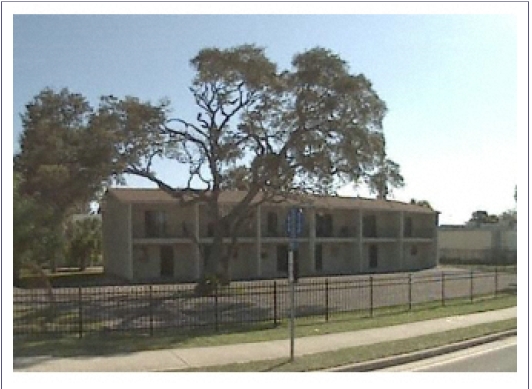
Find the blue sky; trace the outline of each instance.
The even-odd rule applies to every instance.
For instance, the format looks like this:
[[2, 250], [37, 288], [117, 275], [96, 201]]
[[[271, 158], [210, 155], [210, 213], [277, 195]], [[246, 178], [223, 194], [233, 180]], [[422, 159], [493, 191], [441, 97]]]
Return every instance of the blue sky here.
[[[328, 47], [349, 63], [351, 72], [365, 73], [389, 108], [384, 127], [389, 157], [400, 164], [406, 183], [406, 188], [393, 192], [397, 200], [426, 199], [441, 213], [440, 223], [463, 223], [478, 209], [499, 213], [514, 206], [513, 192], [518, 180], [518, 49], [517, 19], [514, 14], [413, 15], [315, 15], [14, 15], [13, 22], [13, 147], [17, 151], [21, 126], [19, 116], [27, 102], [44, 87], [63, 88], [82, 93], [96, 105], [99, 95], [112, 94], [116, 96], [133, 95], [145, 100], [156, 101], [164, 97], [170, 98], [175, 116], [194, 118], [196, 112], [188, 87], [193, 76], [188, 62], [201, 48], [213, 46], [224, 48], [251, 42], [266, 48], [266, 54], [282, 68], [288, 68], [294, 54], [316, 46]], [[159, 164], [160, 175], [174, 184], [183, 182], [183, 172], [176, 170], [171, 163]], [[347, 187], [341, 194], [368, 196], [363, 187], [355, 191]], [[138, 179], [129, 179], [130, 186], [149, 186], [148, 182]]]

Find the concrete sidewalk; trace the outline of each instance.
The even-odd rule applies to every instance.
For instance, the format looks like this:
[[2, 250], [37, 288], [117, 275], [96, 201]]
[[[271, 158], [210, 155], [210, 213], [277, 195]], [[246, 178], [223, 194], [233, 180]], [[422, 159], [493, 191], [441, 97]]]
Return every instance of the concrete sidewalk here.
[[[43, 356], [14, 358], [13, 371], [68, 372], [146, 372], [175, 370], [281, 358], [289, 358], [289, 340], [287, 335], [287, 339], [263, 342], [183, 349], [171, 349], [101, 356], [84, 356], [68, 358], [55, 358]], [[430, 320], [380, 328], [299, 338], [295, 339], [295, 357], [299, 356], [377, 343], [404, 339], [517, 317], [517, 306], [506, 309]]]

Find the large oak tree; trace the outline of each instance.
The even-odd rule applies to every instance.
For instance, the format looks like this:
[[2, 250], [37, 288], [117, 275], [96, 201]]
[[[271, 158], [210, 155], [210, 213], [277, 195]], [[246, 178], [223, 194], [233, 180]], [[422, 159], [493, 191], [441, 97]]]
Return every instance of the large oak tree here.
[[[350, 73], [347, 63], [329, 50], [319, 47], [294, 55], [291, 69], [281, 70], [267, 58], [263, 49], [252, 45], [244, 45], [228, 49], [208, 48], [202, 50], [190, 61], [196, 75], [190, 88], [197, 110], [196, 120], [192, 121], [179, 117], [167, 118], [167, 105], [127, 104], [127, 100], [110, 99], [102, 110], [115, 126], [133, 135], [123, 137], [117, 150], [135, 155], [123, 172], [144, 177], [158, 185], [163, 190], [184, 202], [201, 202], [207, 205], [213, 221], [214, 233], [206, 274], [216, 274], [227, 279], [230, 256], [235, 245], [223, 245], [223, 238], [229, 233], [235, 243], [239, 228], [257, 205], [263, 202], [303, 193], [331, 194], [341, 185], [363, 179], [370, 180], [383, 168], [383, 160], [395, 175], [399, 166], [386, 158], [382, 124], [387, 107], [364, 75]], [[158, 156], [173, 158], [177, 165], [185, 166], [189, 173], [187, 186], [176, 188], [162, 180], [152, 168], [152, 159]], [[221, 190], [237, 188], [245, 193], [237, 204], [225, 210], [219, 202]], [[133, 118], [138, 110], [153, 110], [154, 121], [131, 131], [127, 122], [137, 123]]]

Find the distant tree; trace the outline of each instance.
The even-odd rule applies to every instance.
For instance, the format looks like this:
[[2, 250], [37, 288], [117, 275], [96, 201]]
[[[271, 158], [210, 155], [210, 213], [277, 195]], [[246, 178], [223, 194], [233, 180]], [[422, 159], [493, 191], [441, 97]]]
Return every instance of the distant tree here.
[[[228, 266], [235, 245], [224, 246], [222, 239], [228, 234], [234, 238], [242, 224], [259, 203], [273, 199], [305, 193], [333, 193], [340, 185], [366, 178], [378, 170], [378, 165], [385, 161], [381, 169], [398, 173], [398, 166], [385, 158], [382, 122], [387, 108], [364, 75], [350, 73], [346, 62], [326, 48], [314, 48], [294, 56], [291, 70], [278, 71], [277, 66], [266, 57], [263, 49], [252, 45], [245, 45], [227, 49], [209, 48], [201, 50], [190, 62], [196, 73], [190, 89], [198, 110], [195, 122], [181, 118], [167, 119], [167, 105], [143, 105], [137, 102], [108, 98], [100, 108], [99, 120], [109, 123], [108, 127], [122, 130], [130, 135], [117, 148], [130, 158], [124, 172], [147, 178], [160, 188], [183, 202], [201, 202], [207, 205], [213, 224], [213, 242], [206, 275], [218, 274], [223, 280], [228, 278]], [[157, 157], [171, 158], [189, 170], [188, 182], [184, 187], [176, 188], [159, 178], [152, 168], [152, 160]], [[228, 188], [244, 190], [245, 194], [239, 202], [229, 209], [222, 207], [219, 200], [221, 191]], [[131, 116], [144, 109], [152, 113], [154, 120], [130, 133], [130, 124], [139, 124]]]
[[499, 217], [495, 215], [491, 215], [486, 211], [480, 210], [472, 213], [472, 215], [468, 223], [471, 224], [477, 225], [498, 223], [499, 219]]
[[51, 290], [51, 287], [41, 266], [46, 263], [49, 257], [48, 252], [59, 250], [61, 243], [61, 236], [57, 234], [57, 230], [50, 226], [49, 219], [52, 212], [49, 208], [44, 205], [40, 204], [32, 197], [22, 194], [20, 190], [22, 179], [19, 174], [15, 173], [13, 185], [13, 284], [18, 285], [20, 281], [20, 274], [23, 269], [39, 276], [44, 286]]
[[419, 200], [411, 199], [410, 204], [422, 206], [428, 208], [432, 210], [433, 208], [431, 204], [426, 200]]
[[[101, 193], [104, 187], [110, 183], [112, 177], [119, 177], [121, 159], [115, 145], [117, 132], [103, 126], [97, 114], [82, 95], [70, 92], [66, 89], [56, 92], [51, 89], [44, 89], [27, 105], [25, 112], [21, 115], [23, 130], [20, 140], [20, 152], [14, 156], [14, 170], [22, 179], [19, 185], [20, 194], [31, 198], [50, 211], [47, 217], [49, 228], [55, 229], [54, 236], [61, 236], [65, 219], [74, 209], [84, 208]], [[60, 245], [55, 245], [46, 252], [53, 272], [55, 268]]]
[[66, 235], [66, 242], [65, 246], [67, 262], [71, 265], [78, 266], [80, 271], [85, 270], [88, 265], [98, 259], [102, 252], [102, 227], [100, 219], [93, 217], [87, 217], [76, 221], [72, 220], [67, 224]]

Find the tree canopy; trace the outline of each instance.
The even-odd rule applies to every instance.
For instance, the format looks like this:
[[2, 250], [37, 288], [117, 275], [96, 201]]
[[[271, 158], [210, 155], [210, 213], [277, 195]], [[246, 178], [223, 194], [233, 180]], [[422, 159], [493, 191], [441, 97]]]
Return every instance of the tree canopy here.
[[20, 140], [20, 152], [14, 157], [14, 170], [23, 177], [20, 189], [25, 195], [32, 196], [38, 201], [51, 207], [59, 219], [72, 207], [95, 199], [105, 184], [109, 184], [116, 169], [115, 163], [117, 162], [113, 137], [115, 133], [99, 125], [98, 117], [86, 99], [80, 93], [73, 93], [66, 89], [56, 92], [51, 89], [43, 89], [26, 107], [26, 111], [21, 115], [23, 130]]

